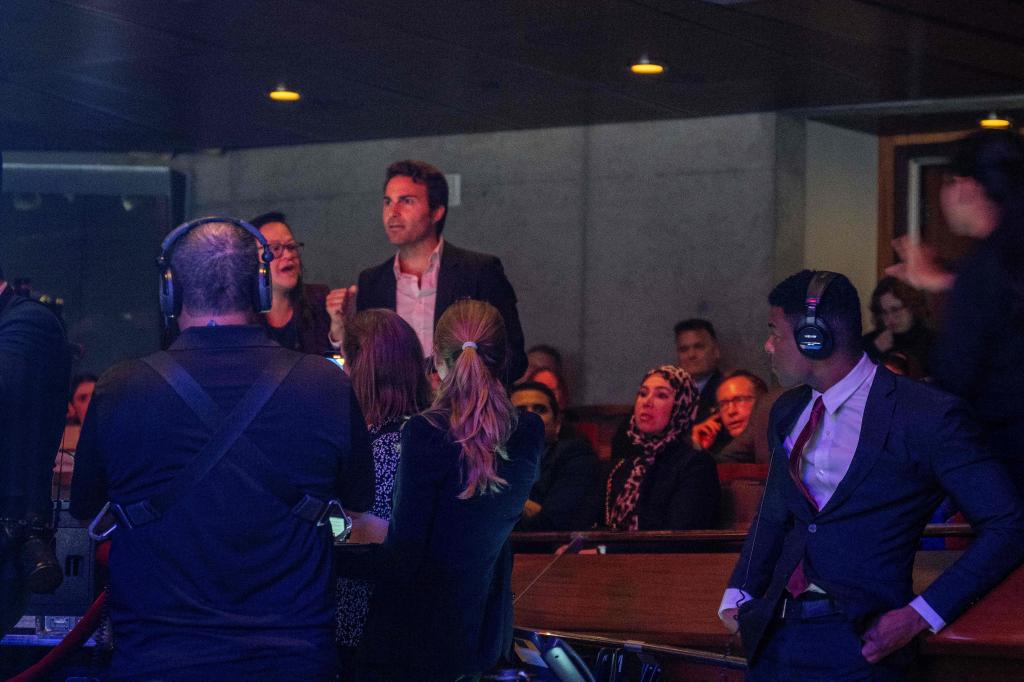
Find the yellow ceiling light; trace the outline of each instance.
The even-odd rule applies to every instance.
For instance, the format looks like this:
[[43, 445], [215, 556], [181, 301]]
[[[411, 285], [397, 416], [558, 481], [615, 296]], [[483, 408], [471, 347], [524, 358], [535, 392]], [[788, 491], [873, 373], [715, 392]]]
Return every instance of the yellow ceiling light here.
[[285, 85], [279, 83], [276, 88], [268, 93], [269, 98], [274, 101], [281, 102], [293, 102], [298, 101], [301, 97], [300, 93], [296, 91], [288, 89]]
[[631, 65], [630, 69], [634, 74], [641, 75], [657, 75], [664, 72], [664, 66], [660, 64], [652, 62], [646, 55], [642, 55], [638, 61]]
[[987, 116], [979, 121], [980, 127], [986, 129], [1006, 129], [1010, 128], [1012, 124], [1009, 119], [998, 115], [994, 112], [990, 112]]

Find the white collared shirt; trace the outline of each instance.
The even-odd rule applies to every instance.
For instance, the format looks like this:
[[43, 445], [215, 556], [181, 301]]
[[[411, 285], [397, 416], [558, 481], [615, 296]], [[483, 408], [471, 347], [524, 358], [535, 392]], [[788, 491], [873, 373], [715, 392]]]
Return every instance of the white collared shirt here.
[[[804, 461], [801, 478], [821, 510], [825, 507], [849, 469], [859, 441], [868, 396], [878, 367], [863, 354], [858, 363], [838, 382], [823, 393], [812, 390], [811, 398], [783, 443], [787, 456], [810, 417], [814, 402], [821, 395], [825, 409], [821, 422], [804, 450]], [[932, 632], [938, 632], [946, 623], [919, 595], [910, 604], [928, 623]], [[750, 600], [751, 596], [738, 588], [726, 588], [720, 605], [719, 618], [726, 608], [735, 608], [740, 601]], [[822, 591], [812, 584], [808, 589]]]
[[429, 257], [428, 267], [421, 277], [411, 274], [401, 273], [399, 254], [395, 255], [393, 269], [396, 281], [396, 311], [414, 330], [422, 346], [425, 357], [431, 357], [433, 349], [433, 331], [438, 279], [444, 243], [443, 236]]
[[802, 430], [809, 420], [813, 405], [819, 396], [823, 399], [825, 410], [817, 429], [805, 447], [802, 478], [809, 491], [816, 501], [819, 509], [823, 509], [848, 471], [858, 444], [867, 398], [878, 367], [863, 354], [860, 361], [838, 382], [823, 393], [812, 390], [811, 399], [795, 423], [784, 443], [785, 452], [789, 453]]

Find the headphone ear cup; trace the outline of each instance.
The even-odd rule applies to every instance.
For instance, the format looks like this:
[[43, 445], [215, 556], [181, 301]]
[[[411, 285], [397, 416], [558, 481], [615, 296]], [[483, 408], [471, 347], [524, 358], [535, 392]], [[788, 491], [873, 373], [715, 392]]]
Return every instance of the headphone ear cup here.
[[799, 351], [805, 356], [811, 359], [820, 360], [826, 359], [831, 355], [833, 348], [833, 342], [829, 330], [819, 320], [815, 320], [806, 322], [795, 330], [796, 341]]
[[261, 259], [255, 284], [255, 306], [258, 313], [264, 313], [269, 311], [272, 306], [272, 283], [270, 265]]
[[176, 317], [180, 314], [181, 308], [181, 294], [179, 289], [174, 285], [173, 276], [173, 272], [168, 264], [161, 268], [159, 291], [159, 304], [162, 315], [166, 318], [171, 318]]

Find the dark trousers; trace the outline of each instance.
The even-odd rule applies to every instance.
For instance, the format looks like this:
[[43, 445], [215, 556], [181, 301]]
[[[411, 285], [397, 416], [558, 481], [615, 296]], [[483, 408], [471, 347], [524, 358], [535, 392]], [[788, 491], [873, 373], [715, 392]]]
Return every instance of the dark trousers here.
[[913, 652], [902, 650], [875, 665], [868, 663], [861, 654], [861, 628], [843, 613], [804, 620], [783, 620], [776, 618], [768, 629], [759, 654], [749, 668], [747, 679], [752, 682], [791, 682], [866, 680], [879, 681], [895, 681], [908, 679], [908, 669]]

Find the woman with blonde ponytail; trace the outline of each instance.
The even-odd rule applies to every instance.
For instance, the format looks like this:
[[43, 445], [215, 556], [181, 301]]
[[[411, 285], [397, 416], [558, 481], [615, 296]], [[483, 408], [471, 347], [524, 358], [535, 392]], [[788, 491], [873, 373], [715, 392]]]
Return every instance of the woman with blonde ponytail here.
[[394, 505], [385, 542], [373, 558], [377, 583], [364, 636], [363, 679], [468, 680], [494, 665], [511, 644], [511, 551], [507, 542], [535, 480], [545, 442], [542, 420], [530, 413], [518, 416], [501, 381], [507, 346], [503, 320], [496, 309], [483, 301], [463, 300], [448, 308], [437, 323], [434, 340], [434, 362], [442, 381], [431, 408], [407, 422], [399, 440], [402, 454], [396, 481]]

